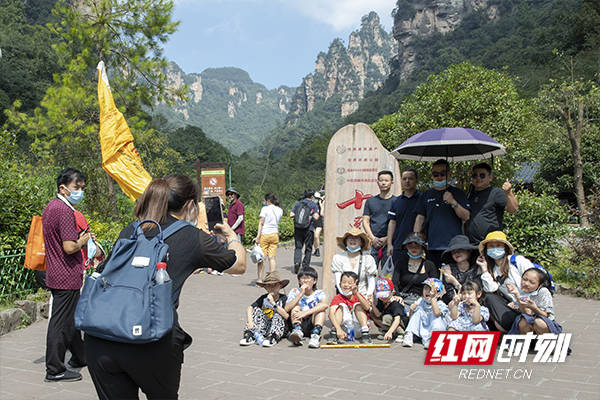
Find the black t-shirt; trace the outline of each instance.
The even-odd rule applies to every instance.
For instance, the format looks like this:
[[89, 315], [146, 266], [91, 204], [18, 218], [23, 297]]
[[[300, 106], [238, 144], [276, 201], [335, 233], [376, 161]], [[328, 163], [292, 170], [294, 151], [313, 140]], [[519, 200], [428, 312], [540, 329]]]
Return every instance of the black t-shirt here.
[[[265, 293], [255, 300], [251, 305], [251, 307], [256, 307], [261, 309], [266, 314], [268, 318], [272, 318], [275, 311], [276, 310], [272, 307], [267, 306], [267, 303], [271, 303], [267, 300], [268, 293]], [[279, 307], [284, 307], [287, 301], [287, 295], [280, 293], [279, 298], [276, 302], [276, 305], [281, 306]], [[274, 303], [269, 305], [274, 306]]]
[[[444, 190], [437, 190], [432, 188], [423, 193], [417, 206], [415, 212], [425, 217], [425, 223], [427, 231], [428, 250], [443, 250], [447, 249], [449, 241], [456, 235], [462, 234], [462, 221], [456, 214], [451, 205], [443, 200]], [[451, 193], [456, 201], [465, 209], [470, 210], [471, 208], [464, 192], [456, 187], [450, 186], [445, 190]]]
[[393, 316], [391, 317], [401, 316], [405, 315], [404, 308], [398, 301], [392, 301], [386, 308], [384, 303], [382, 301], [378, 301], [377, 306], [376, 304], [377, 309], [381, 312], [382, 315], [386, 315], [389, 314]]
[[[176, 310], [178, 306], [180, 294], [185, 280], [197, 269], [203, 267], [209, 267], [220, 272], [230, 268], [237, 260], [235, 252], [227, 249], [217, 242], [213, 237], [189, 224], [167, 238], [165, 242], [169, 247], [168, 252], [167, 271], [172, 281], [173, 287], [172, 299]], [[129, 238], [133, 232], [133, 227], [131, 223], [121, 231], [119, 238]], [[160, 224], [162, 230], [178, 220], [169, 215], [164, 223]], [[158, 232], [157, 227], [145, 232], [145, 236], [149, 239], [153, 238]]]
[[415, 210], [420, 198], [421, 194], [417, 191], [412, 197], [408, 197], [403, 194], [397, 197], [392, 204], [391, 210], [388, 212], [389, 220], [396, 220], [396, 227], [394, 233], [393, 245], [395, 249], [400, 250], [402, 246], [402, 243], [409, 233], [413, 232], [415, 219], [416, 217]]
[[[403, 291], [416, 294], [420, 296], [422, 295], [422, 282], [429, 277], [435, 278], [439, 277], [439, 272], [433, 263], [428, 260], [423, 260], [417, 272], [417, 277], [413, 280], [415, 273], [410, 272], [408, 269], [408, 264], [409, 256], [404, 252], [399, 255], [397, 264], [395, 266], [392, 280], [397, 293]], [[406, 289], [404, 288], [411, 282], [413, 283]], [[422, 271], [424, 266], [424, 273]]]
[[491, 231], [503, 229], [503, 220], [504, 212], [507, 202], [506, 195], [502, 189], [495, 187], [489, 187], [481, 191], [473, 191], [469, 196], [469, 202], [471, 206], [471, 215], [469, 220], [467, 221], [466, 230], [467, 235], [472, 243], [479, 243]]
[[[472, 264], [467, 271], [461, 272], [456, 264], [453, 263], [449, 265], [452, 274], [457, 281], [462, 285], [468, 281], [476, 281], [482, 290], [482, 284], [477, 264]], [[446, 280], [444, 276], [444, 284], [446, 288], [446, 292], [448, 292], [452, 289], [456, 289], [450, 284]]]
[[387, 229], [389, 218], [388, 212], [389, 212], [396, 197], [392, 195], [390, 198], [386, 199], [381, 198], [379, 194], [366, 200], [363, 215], [370, 217], [370, 227], [372, 232], [375, 237], [385, 237], [387, 234]]

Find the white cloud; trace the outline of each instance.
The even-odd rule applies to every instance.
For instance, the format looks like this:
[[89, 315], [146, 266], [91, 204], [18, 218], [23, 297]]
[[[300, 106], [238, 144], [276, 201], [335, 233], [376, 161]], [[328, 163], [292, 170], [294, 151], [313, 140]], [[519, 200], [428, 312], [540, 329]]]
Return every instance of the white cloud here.
[[329, 25], [338, 31], [358, 28], [361, 17], [367, 14], [371, 11], [377, 12], [383, 25], [389, 30], [392, 28], [392, 20], [391, 13], [396, 4], [396, 0], [278, 0], [296, 10], [302, 14], [308, 17]]
[[[391, 13], [396, 4], [396, 0], [275, 0], [309, 18], [331, 26], [337, 31], [344, 31], [350, 29], [358, 29], [361, 17], [367, 14], [371, 11], [377, 12], [383, 25], [390, 31], [393, 24]], [[268, 7], [273, 0], [175, 0], [175, 4], [182, 4], [202, 6], [208, 4], [230, 3], [249, 4], [256, 4], [256, 7]]]

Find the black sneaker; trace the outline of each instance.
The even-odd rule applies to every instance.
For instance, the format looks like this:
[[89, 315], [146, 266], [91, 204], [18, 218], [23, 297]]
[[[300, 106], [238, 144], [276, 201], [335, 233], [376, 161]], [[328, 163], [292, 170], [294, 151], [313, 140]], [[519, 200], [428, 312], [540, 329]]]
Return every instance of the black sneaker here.
[[72, 359], [71, 358], [68, 362], [68, 365], [72, 368], [78, 369], [83, 368], [87, 366], [87, 363], [83, 363], [77, 362]]
[[339, 344], [339, 341], [337, 337], [336, 331], [334, 331], [332, 330], [329, 335], [328, 339], [327, 340], [327, 344], [335, 345]]
[[45, 379], [46, 382], [56, 382], [61, 381], [65, 382], [78, 381], [82, 379], [82, 377], [80, 373], [74, 371], [66, 370], [65, 371], [59, 374], [54, 375], [46, 374]]
[[362, 344], [372, 344], [373, 342], [369, 333], [367, 332], [363, 332], [359, 341]]
[[316, 257], [320, 257], [320, 251], [321, 250], [317, 249], [315, 250], [313, 255]]

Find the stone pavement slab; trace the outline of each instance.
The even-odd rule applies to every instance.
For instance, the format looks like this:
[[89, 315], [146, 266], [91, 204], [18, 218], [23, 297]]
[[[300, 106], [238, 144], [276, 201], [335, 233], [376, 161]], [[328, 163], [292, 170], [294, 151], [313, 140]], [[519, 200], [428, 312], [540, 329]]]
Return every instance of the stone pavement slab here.
[[[472, 366], [424, 366], [425, 350], [418, 344], [408, 350], [395, 343], [388, 349], [310, 349], [305, 345], [297, 349], [286, 339], [273, 348], [241, 347], [239, 343], [245, 322], [245, 308], [265, 291], [253, 284], [256, 278], [256, 266], [250, 263], [244, 276], [194, 274], [184, 285], [179, 312], [181, 324], [194, 338], [193, 345], [185, 352], [180, 391], [181, 399], [341, 399], [445, 399], [539, 399], [600, 399], [600, 313], [599, 302], [558, 295], [554, 298], [557, 318], [567, 332], [573, 332], [571, 343], [573, 354], [563, 364], [535, 364], [531, 362], [503, 364], [495, 363], [485, 369], [512, 369], [511, 373], [526, 370], [531, 372], [531, 379], [467, 379], [459, 378], [460, 369]], [[44, 383], [44, 361], [47, 321], [43, 320], [28, 327], [0, 337], [0, 399], [36, 399], [61, 400], [97, 398], [87, 368], [82, 369], [83, 380], [79, 382]], [[286, 292], [298, 283], [291, 271], [292, 249], [279, 248], [277, 257], [282, 277], [292, 280]], [[313, 264], [322, 276], [321, 259], [313, 257]]]

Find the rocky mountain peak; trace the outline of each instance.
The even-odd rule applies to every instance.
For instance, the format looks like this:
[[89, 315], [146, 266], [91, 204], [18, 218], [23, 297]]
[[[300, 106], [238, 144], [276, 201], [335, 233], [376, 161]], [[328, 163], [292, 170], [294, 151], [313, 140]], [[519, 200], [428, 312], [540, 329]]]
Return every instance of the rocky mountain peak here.
[[398, 43], [398, 53], [393, 60], [393, 64], [399, 66], [393, 72], [400, 80], [404, 80], [416, 68], [415, 57], [416, 53], [412, 44], [416, 37], [427, 37], [437, 33], [443, 34], [454, 30], [462, 21], [467, 14], [483, 10], [491, 20], [498, 17], [498, 6], [490, 5], [488, 0], [398, 0], [396, 7], [393, 12], [394, 20], [393, 35]]
[[357, 109], [359, 102], [367, 91], [374, 90], [381, 86], [390, 72], [389, 61], [393, 55], [396, 45], [392, 36], [385, 31], [381, 25], [379, 17], [374, 11], [363, 17], [361, 21], [361, 28], [350, 34], [347, 48], [342, 39], [337, 38], [330, 45], [328, 51], [319, 53], [315, 62], [315, 70], [304, 78], [293, 99], [287, 120], [288, 124], [293, 124], [295, 120], [305, 113], [311, 111], [316, 104], [326, 101], [336, 96], [340, 98], [340, 115], [344, 117]]

